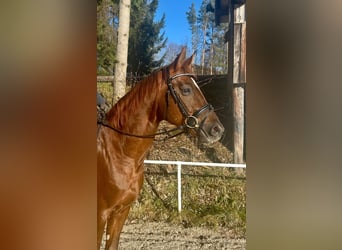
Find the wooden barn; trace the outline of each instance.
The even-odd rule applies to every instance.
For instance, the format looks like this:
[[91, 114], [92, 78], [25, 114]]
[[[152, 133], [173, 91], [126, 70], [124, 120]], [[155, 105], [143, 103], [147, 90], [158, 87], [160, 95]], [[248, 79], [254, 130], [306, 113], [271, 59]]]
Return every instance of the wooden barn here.
[[207, 7], [207, 11], [211, 11], [215, 13], [215, 19], [216, 25], [220, 25], [222, 23], [228, 23], [228, 30], [226, 33], [225, 38], [228, 43], [228, 74], [226, 80], [226, 88], [228, 88], [228, 98], [227, 102], [231, 102], [232, 108], [226, 110], [227, 116], [232, 118], [232, 124], [226, 124], [232, 133], [229, 137], [231, 137], [231, 142], [228, 142], [228, 146], [234, 150], [234, 163], [244, 163], [246, 158], [246, 145], [245, 140], [246, 128], [245, 109], [246, 71], [246, 29], [245, 0], [211, 0], [211, 3]]

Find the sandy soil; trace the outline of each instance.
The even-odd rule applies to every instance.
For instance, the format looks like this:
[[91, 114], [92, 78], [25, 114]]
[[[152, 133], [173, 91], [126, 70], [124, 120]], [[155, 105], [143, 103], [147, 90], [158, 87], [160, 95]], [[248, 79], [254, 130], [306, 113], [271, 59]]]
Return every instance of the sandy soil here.
[[135, 224], [137, 223], [126, 224], [121, 235], [120, 245], [120, 249], [173, 249], [206, 249], [210, 250], [217, 249], [240, 249], [238, 250], [246, 249], [246, 243], [245, 239], [235, 239], [230, 237], [228, 231], [223, 229], [215, 230], [209, 230], [211, 229], [197, 227], [193, 228], [184, 228], [180, 226], [175, 226], [157, 222], [150, 222], [143, 224]]

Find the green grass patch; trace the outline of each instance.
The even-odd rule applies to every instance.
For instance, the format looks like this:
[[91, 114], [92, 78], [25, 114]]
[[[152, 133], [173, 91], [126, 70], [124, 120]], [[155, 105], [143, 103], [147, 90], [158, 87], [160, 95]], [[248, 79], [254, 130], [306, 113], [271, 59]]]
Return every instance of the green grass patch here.
[[107, 103], [112, 104], [113, 90], [113, 86], [111, 82], [98, 82], [97, 85], [97, 91], [102, 94], [105, 99], [106, 99]]
[[[178, 214], [177, 203], [177, 179], [175, 173], [167, 175], [146, 174], [146, 179], [140, 197], [134, 204], [129, 215], [129, 220], [150, 221], [161, 221], [181, 225], [185, 227], [203, 226], [210, 228], [228, 228], [232, 234], [237, 237], [245, 237], [246, 229], [246, 215], [245, 174], [239, 176], [233, 171], [227, 169], [211, 168], [210, 177], [205, 177], [207, 170], [203, 168], [203, 175], [197, 176], [191, 174], [191, 168], [187, 167], [189, 169], [186, 173], [182, 175], [182, 212]], [[201, 168], [196, 167], [196, 175], [199, 174]], [[215, 175], [218, 177], [211, 177]]]
[[[114, 94], [113, 83], [111, 82], [97, 82], [97, 91], [103, 95], [107, 102], [111, 106], [113, 105], [112, 100]], [[130, 86], [126, 86], [126, 91], [127, 93], [130, 89]]]

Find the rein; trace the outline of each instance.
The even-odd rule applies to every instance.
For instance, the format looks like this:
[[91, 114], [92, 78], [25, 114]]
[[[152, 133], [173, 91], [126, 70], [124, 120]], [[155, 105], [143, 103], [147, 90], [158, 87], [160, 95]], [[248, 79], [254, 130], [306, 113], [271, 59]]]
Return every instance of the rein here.
[[[155, 140], [156, 141], [164, 141], [168, 139], [170, 139], [179, 135], [185, 132], [184, 127], [185, 126], [181, 126], [168, 130], [167, 130], [153, 134], [145, 135], [140, 135], [128, 133], [113, 127], [105, 121], [103, 120], [101, 121], [97, 121], [97, 124], [99, 124], [103, 126], [111, 129], [123, 135], [139, 138], [150, 138]], [[161, 139], [155, 139], [155, 136], [162, 135], [166, 134], [165, 135], [167, 136]], [[172, 134], [170, 133], [178, 130], [182, 130], [180, 132], [175, 134]]]
[[[189, 113], [186, 107], [183, 102], [179, 96], [176, 92], [172, 85], [172, 81], [177, 78], [183, 76], [188, 76], [193, 79], [194, 75], [189, 73], [180, 73], [168, 78], [167, 83], [168, 88], [167, 95], [171, 94], [179, 108], [184, 117], [185, 117], [184, 124], [175, 128], [152, 134], [146, 135], [140, 135], [128, 133], [113, 127], [109, 124], [103, 119], [97, 121], [97, 123], [103, 126], [111, 129], [123, 135], [140, 138], [152, 138], [156, 141], [164, 141], [171, 138], [175, 137], [183, 133], [188, 129], [201, 129], [200, 124], [198, 120], [199, 115], [206, 110], [210, 111], [214, 110], [213, 106], [208, 103], [196, 111], [191, 115]], [[163, 135], [166, 134], [166, 138], [156, 140], [154, 136]], [[178, 131], [176, 130], [180, 130], [180, 133], [171, 134], [171, 132]], [[168, 101], [168, 96], [167, 99]], [[167, 105], [168, 107], [168, 102]]]

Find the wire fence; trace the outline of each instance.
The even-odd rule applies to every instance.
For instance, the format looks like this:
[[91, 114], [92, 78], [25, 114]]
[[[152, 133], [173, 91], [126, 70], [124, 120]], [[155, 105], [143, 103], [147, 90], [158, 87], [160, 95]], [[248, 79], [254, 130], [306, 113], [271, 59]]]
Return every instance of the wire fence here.
[[181, 212], [182, 208], [182, 195], [181, 178], [182, 174], [181, 173], [182, 169], [182, 165], [187, 166], [199, 166], [204, 167], [202, 166], [213, 167], [234, 168], [246, 168], [246, 164], [242, 164], [222, 163], [214, 163], [198, 162], [194, 162], [174, 161], [170, 161], [150, 160], [145, 160], [144, 163], [147, 164], [176, 165], [177, 167], [177, 194], [178, 212]]

